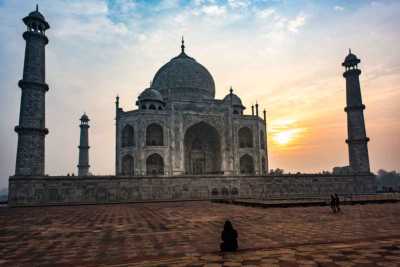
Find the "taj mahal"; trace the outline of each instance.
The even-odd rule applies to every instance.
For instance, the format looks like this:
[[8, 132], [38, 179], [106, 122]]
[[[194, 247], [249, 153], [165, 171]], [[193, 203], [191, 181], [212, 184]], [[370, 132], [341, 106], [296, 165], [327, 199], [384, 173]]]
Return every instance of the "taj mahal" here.
[[151, 87], [144, 90], [139, 96], [137, 102], [138, 110], [122, 111], [116, 101], [116, 175], [181, 175], [185, 174], [200, 175], [207, 174], [240, 175], [265, 174], [268, 167], [267, 161], [265, 112], [264, 119], [259, 118], [258, 104], [253, 108], [252, 115], [243, 115], [244, 107], [240, 98], [234, 94], [232, 89], [222, 100], [215, 99], [215, 86], [213, 77], [206, 68], [185, 53], [185, 47], [182, 39], [181, 53], [159, 69], [155, 75]]
[[45, 96], [49, 88], [45, 80], [45, 47], [49, 41], [45, 32], [51, 27], [37, 8], [22, 20], [28, 29], [22, 34], [26, 42], [23, 76], [18, 85], [22, 89], [19, 123], [15, 128], [18, 140], [15, 174], [9, 178], [9, 204], [15, 206], [61, 204], [112, 203], [143, 201], [200, 200], [227, 198], [255, 198], [259, 199], [322, 196], [335, 192], [346, 194], [372, 193], [376, 190], [375, 177], [370, 171], [366, 132], [363, 112], [365, 108], [361, 96], [359, 58], [350, 51], [343, 63], [347, 104], [345, 111], [347, 115], [349, 159], [348, 171], [341, 174], [320, 174], [276, 175], [269, 174], [266, 111], [259, 109], [259, 105], [251, 106], [251, 113], [247, 116], [241, 99], [231, 88], [223, 99], [215, 99], [215, 80], [208, 70], [188, 54], [182, 37], [180, 52], [156, 72], [149, 87], [143, 90], [134, 102], [137, 106], [132, 110], [123, 110], [119, 104], [119, 96], [115, 102], [115, 176], [90, 175], [89, 152], [89, 115], [85, 114], [81, 116], [78, 176], [45, 176], [45, 137], [49, 132], [45, 126]]

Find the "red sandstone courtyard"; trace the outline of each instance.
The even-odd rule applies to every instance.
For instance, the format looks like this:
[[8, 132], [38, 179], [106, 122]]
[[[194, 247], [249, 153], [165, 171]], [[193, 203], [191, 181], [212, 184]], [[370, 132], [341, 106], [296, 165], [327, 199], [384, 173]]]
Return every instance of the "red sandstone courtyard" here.
[[[202, 266], [206, 267], [229, 266], [400, 266], [400, 203], [342, 206], [342, 214], [332, 214], [328, 207], [315, 207], [275, 208], [265, 209], [213, 203], [204, 201], [198, 202], [141, 203], [133, 204], [99, 205], [23, 208], [0, 208], [0, 266]], [[223, 224], [226, 219], [230, 219], [239, 233], [239, 252], [219, 254], [219, 239]]]

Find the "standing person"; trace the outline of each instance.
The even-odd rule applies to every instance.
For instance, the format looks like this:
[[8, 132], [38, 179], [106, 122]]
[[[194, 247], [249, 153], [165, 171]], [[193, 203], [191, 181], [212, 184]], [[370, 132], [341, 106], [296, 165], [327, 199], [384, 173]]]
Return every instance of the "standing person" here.
[[340, 206], [340, 200], [337, 194], [335, 192], [335, 201], [336, 211], [339, 212], [341, 211]]
[[221, 252], [222, 251], [236, 251], [238, 247], [238, 243], [237, 240], [238, 236], [237, 231], [233, 228], [232, 224], [229, 220], [225, 220], [224, 228], [221, 234], [221, 238], [223, 242], [220, 245]]
[[335, 196], [331, 194], [331, 198], [330, 205], [333, 213], [336, 213], [336, 201]]

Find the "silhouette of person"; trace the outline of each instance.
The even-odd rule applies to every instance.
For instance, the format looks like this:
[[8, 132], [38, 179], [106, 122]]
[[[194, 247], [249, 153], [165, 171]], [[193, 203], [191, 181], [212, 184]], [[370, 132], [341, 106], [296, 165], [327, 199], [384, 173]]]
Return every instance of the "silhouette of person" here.
[[220, 245], [221, 252], [222, 251], [236, 251], [238, 248], [238, 244], [237, 240], [238, 236], [237, 231], [233, 228], [232, 224], [229, 220], [225, 220], [224, 228], [221, 234], [221, 238], [223, 242]]
[[331, 194], [331, 198], [330, 205], [333, 212], [334, 213], [336, 213], [336, 200], [335, 196]]
[[336, 212], [340, 212], [341, 211], [340, 206], [340, 200], [337, 194], [335, 192], [335, 200]]

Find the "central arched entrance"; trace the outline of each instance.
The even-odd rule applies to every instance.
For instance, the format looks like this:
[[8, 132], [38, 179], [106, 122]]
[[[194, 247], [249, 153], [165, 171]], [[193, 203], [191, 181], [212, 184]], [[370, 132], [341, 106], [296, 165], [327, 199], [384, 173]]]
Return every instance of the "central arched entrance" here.
[[185, 158], [185, 170], [187, 174], [201, 175], [202, 174], [214, 174], [221, 173], [221, 159], [220, 138], [216, 129], [210, 125], [204, 122], [200, 122], [188, 128], [185, 134], [184, 140]]

